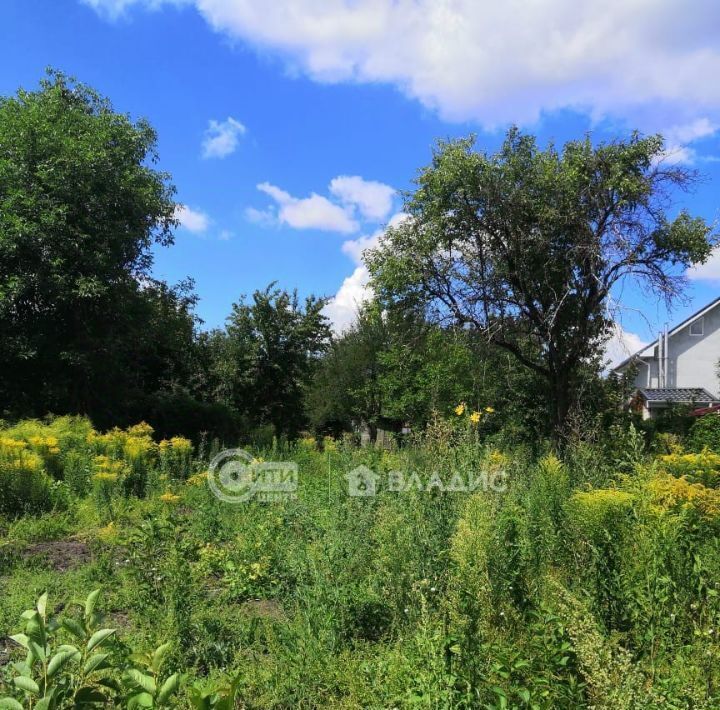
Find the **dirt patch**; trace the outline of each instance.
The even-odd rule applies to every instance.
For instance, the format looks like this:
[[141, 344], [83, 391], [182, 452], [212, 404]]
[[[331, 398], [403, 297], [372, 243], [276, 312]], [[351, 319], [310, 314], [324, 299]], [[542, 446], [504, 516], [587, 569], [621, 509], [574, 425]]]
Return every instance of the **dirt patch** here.
[[10, 661], [11, 655], [11, 651], [22, 647], [8, 637], [0, 635], [0, 668], [5, 667]]
[[30, 557], [39, 556], [45, 559], [50, 567], [56, 571], [63, 572], [80, 566], [90, 561], [92, 556], [89, 547], [85, 542], [78, 540], [54, 541], [42, 542], [29, 545], [21, 552], [22, 556], [25, 560]]
[[129, 614], [126, 612], [121, 610], [117, 610], [106, 615], [104, 621], [104, 626], [117, 629], [120, 631], [124, 631], [130, 628], [132, 625]]
[[258, 599], [245, 602], [241, 605], [242, 612], [251, 617], [263, 618], [267, 618], [279, 621], [286, 621], [286, 615], [281, 605], [276, 600], [262, 600]]

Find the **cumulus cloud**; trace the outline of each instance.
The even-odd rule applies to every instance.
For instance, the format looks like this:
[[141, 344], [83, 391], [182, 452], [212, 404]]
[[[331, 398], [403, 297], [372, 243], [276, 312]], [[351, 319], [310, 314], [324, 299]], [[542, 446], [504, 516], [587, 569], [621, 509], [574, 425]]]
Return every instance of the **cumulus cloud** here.
[[368, 220], [379, 221], [386, 217], [392, 209], [395, 190], [388, 185], [375, 181], [367, 181], [359, 176], [338, 176], [331, 181], [329, 187], [330, 192], [342, 202], [357, 207], [362, 215]]
[[368, 285], [369, 275], [367, 268], [363, 265], [356, 268], [351, 275], [345, 278], [337, 293], [328, 303], [323, 310], [324, 315], [328, 318], [334, 331], [340, 333], [348, 329], [354, 322], [362, 305], [371, 298], [371, 291]]
[[210, 120], [202, 142], [202, 154], [203, 158], [223, 158], [233, 153], [237, 148], [240, 137], [246, 132], [245, 126], [234, 118], [230, 117], [223, 121]]
[[[298, 229], [314, 229], [344, 233], [356, 232], [359, 227], [358, 223], [353, 219], [351, 211], [345, 207], [335, 204], [325, 197], [314, 193], [305, 198], [295, 198], [287, 192], [272, 184], [265, 182], [258, 185], [257, 188], [272, 198], [277, 206], [277, 222]], [[249, 208], [252, 212], [245, 214], [259, 223], [273, 219], [273, 213], [256, 210]]]
[[191, 208], [186, 205], [177, 205], [175, 212], [175, 217], [180, 222], [180, 226], [194, 233], [202, 233], [206, 232], [211, 222], [209, 216], [204, 212], [200, 210], [196, 210]]
[[693, 281], [720, 282], [720, 247], [716, 247], [711, 254], [709, 258], [705, 263], [694, 266], [687, 270], [686, 274], [687, 278]]
[[[532, 123], [545, 112], [567, 108], [582, 111], [593, 117], [631, 118], [639, 126], [638, 115], [663, 122], [648, 129], [690, 122], [703, 116], [718, 117], [720, 106], [720, 45], [716, 31], [720, 23], [720, 4], [713, 0], [557, 0], [492, 2], [488, 0], [367, 0], [318, 2], [314, 0], [188, 0], [216, 31], [283, 58], [291, 69], [321, 82], [388, 83], [450, 120], [475, 120], [490, 128], [511, 122]], [[155, 7], [161, 0], [84, 0], [97, 9], [124, 9], [132, 4]]]
[[635, 333], [625, 330], [620, 323], [616, 322], [613, 327], [613, 331], [611, 337], [605, 344], [605, 358], [609, 363], [610, 368], [614, 367], [632, 355], [644, 348], [648, 343]]
[[363, 264], [363, 252], [376, 247], [380, 238], [387, 227], [394, 227], [409, 217], [404, 213], [396, 213], [389, 221], [386, 228], [380, 229], [369, 235], [364, 235], [356, 239], [345, 241], [342, 246], [342, 251], [354, 261], [356, 267], [350, 276], [346, 277], [335, 296], [329, 301], [324, 310], [324, 314], [328, 317], [335, 332], [342, 332], [353, 324], [362, 305], [372, 297], [372, 292], [368, 285], [370, 277], [367, 267]]
[[330, 198], [313, 192], [309, 197], [298, 198], [270, 182], [262, 182], [256, 187], [271, 198], [275, 203], [273, 207], [262, 210], [252, 207], [245, 208], [245, 216], [249, 221], [265, 226], [284, 224], [297, 229], [315, 229], [350, 234], [359, 230], [361, 221], [370, 222], [377, 222], [386, 217], [392, 207], [392, 199], [395, 191], [392, 187], [376, 181], [367, 181], [358, 176], [338, 176], [331, 181], [329, 187]]

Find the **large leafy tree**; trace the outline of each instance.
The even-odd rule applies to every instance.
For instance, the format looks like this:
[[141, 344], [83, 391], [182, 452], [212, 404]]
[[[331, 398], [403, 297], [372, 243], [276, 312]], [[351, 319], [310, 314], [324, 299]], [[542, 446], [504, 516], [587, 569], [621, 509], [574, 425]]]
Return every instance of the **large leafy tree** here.
[[385, 312], [375, 303], [369, 303], [361, 311], [353, 326], [336, 338], [317, 371], [308, 399], [308, 409], [312, 425], [321, 430], [336, 431], [349, 428], [353, 421], [362, 421], [368, 426], [372, 437], [383, 419], [409, 422], [420, 428], [437, 412], [447, 414], [463, 400], [476, 409], [504, 401], [505, 381], [501, 375], [505, 370], [496, 360], [491, 362], [487, 347], [468, 331], [460, 328], [444, 328], [425, 321], [421, 314], [413, 312]]
[[707, 258], [713, 245], [709, 225], [683, 211], [672, 217], [673, 196], [692, 185], [695, 175], [681, 166], [664, 163], [662, 138], [633, 135], [630, 139], [594, 146], [589, 139], [567, 143], [561, 151], [552, 146], [542, 151], [533, 137], [512, 129], [496, 155], [474, 151], [472, 138], [439, 144], [430, 165], [420, 172], [416, 191], [406, 196], [407, 221], [386, 233], [377, 250], [366, 255], [375, 288], [384, 305], [416, 308], [421, 304], [431, 319], [473, 329], [507, 352], [543, 380], [556, 433], [562, 431], [576, 398], [578, 379], [596, 357], [610, 326], [608, 299], [615, 287], [631, 279], [669, 300], [682, 290], [684, 268]]
[[266, 289], [255, 291], [250, 302], [244, 296], [233, 307], [227, 323], [225, 336], [217, 332], [212, 339], [212, 346], [216, 357], [213, 367], [216, 382], [215, 387], [220, 397], [256, 422], [273, 424], [276, 432], [293, 436], [306, 424], [304, 398], [320, 357], [327, 347], [330, 339], [329, 325], [322, 311], [326, 301], [309, 295], [302, 303], [296, 292], [290, 293], [271, 284]]
[[[183, 322], [171, 330], [178, 335], [193, 327], [187, 299], [151, 280], [152, 244], [171, 244], [175, 209], [174, 190], [166, 174], [156, 170], [156, 133], [145, 120], [133, 121], [126, 115], [115, 112], [109, 102], [90, 88], [52, 71], [36, 91], [19, 90], [15, 96], [0, 98], [0, 346], [0, 398], [4, 408], [15, 414], [38, 414], [73, 411], [93, 413], [113, 408], [112, 398], [121, 397], [130, 372], [138, 386], [147, 386], [151, 374], [144, 360], [142, 374], [133, 371], [143, 339], [151, 341], [163, 332], [162, 313]], [[167, 363], [157, 342], [152, 346], [158, 356], [156, 363]]]

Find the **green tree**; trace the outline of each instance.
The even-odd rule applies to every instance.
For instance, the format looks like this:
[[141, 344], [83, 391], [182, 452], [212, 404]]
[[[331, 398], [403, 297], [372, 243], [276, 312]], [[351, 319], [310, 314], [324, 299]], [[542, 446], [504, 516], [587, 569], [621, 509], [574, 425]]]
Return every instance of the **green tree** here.
[[535, 139], [512, 128], [499, 152], [493, 155], [474, 151], [472, 138], [439, 144], [430, 165], [421, 171], [415, 192], [406, 197], [405, 209], [411, 219], [388, 231], [367, 259], [376, 291], [384, 306], [425, 307], [430, 319], [476, 329], [496, 346], [507, 351], [544, 381], [556, 433], [563, 429], [576, 400], [578, 375], [596, 355], [609, 330], [608, 297], [614, 288], [631, 279], [669, 300], [681, 291], [685, 267], [706, 260], [712, 247], [711, 230], [705, 222], [682, 211], [672, 219], [669, 214], [675, 193], [692, 185], [695, 175], [683, 167], [663, 163], [663, 138], [634, 135], [628, 140], [593, 146], [589, 139], [567, 143], [562, 151], [538, 148]]
[[[111, 399], [122, 395], [109, 384], [126, 384], [126, 375], [139, 361], [145, 370], [136, 384], [146, 387], [149, 375], [136, 344], [165, 332], [157, 320], [168, 307], [187, 314], [189, 303], [151, 279], [152, 244], [171, 245], [175, 216], [174, 189], [167, 174], [157, 171], [156, 134], [147, 122], [114, 111], [109, 101], [88, 87], [57, 72], [50, 72], [36, 91], [19, 90], [15, 96], [0, 98], [0, 333], [0, 400], [11, 413], [35, 416], [49, 411], [95, 413], [113, 406]], [[181, 328], [192, 328], [192, 320], [185, 319]]]
[[463, 328], [445, 328], [426, 322], [421, 314], [410, 312], [383, 312], [375, 302], [363, 308], [353, 326], [334, 340], [317, 373], [308, 397], [308, 407], [312, 424], [318, 430], [337, 431], [350, 428], [352, 422], [362, 421], [369, 426], [371, 437], [383, 419], [410, 422], [413, 426], [422, 428], [435, 412], [448, 413], [462, 400], [477, 408], [504, 402], [505, 363], [498, 362], [497, 354], [489, 352], [486, 344], [473, 333]]
[[215, 335], [214, 349], [218, 356], [214, 365], [218, 391], [231, 401], [236, 409], [256, 421], [273, 425], [277, 433], [295, 435], [306, 423], [304, 397], [320, 357], [327, 348], [330, 337], [329, 325], [322, 311], [326, 301], [309, 295], [302, 304], [296, 292], [291, 293], [277, 288], [272, 283], [264, 290], [255, 291], [249, 304], [243, 296], [234, 306], [228, 319], [225, 338]]

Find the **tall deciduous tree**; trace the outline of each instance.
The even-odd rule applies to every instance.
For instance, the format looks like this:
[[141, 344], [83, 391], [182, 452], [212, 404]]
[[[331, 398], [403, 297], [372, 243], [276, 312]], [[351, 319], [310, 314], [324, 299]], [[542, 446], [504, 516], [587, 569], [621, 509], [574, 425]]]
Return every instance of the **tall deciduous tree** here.
[[511, 129], [498, 153], [491, 155], [473, 150], [473, 138], [439, 144], [430, 165], [420, 172], [416, 190], [406, 197], [405, 210], [412, 218], [388, 232], [367, 259], [377, 294], [386, 305], [424, 305], [430, 318], [480, 330], [494, 344], [506, 350], [545, 381], [556, 430], [560, 432], [573, 405], [577, 375], [596, 355], [609, 329], [608, 299], [614, 287], [630, 278], [669, 300], [681, 291], [685, 267], [706, 260], [713, 244], [709, 225], [683, 211], [671, 217], [674, 195], [692, 185], [695, 175], [687, 169], [663, 162], [663, 140], [660, 136], [642, 137], [593, 146], [589, 139], [567, 143], [560, 152], [552, 146], [542, 151], [533, 137]]
[[[92, 413], [112, 406], [107, 399], [122, 392], [109, 392], [107, 385], [132, 368], [133, 359], [120, 357], [130, 347], [124, 340], [128, 314], [135, 313], [149, 322], [166, 306], [187, 310], [188, 302], [150, 283], [151, 245], [171, 243], [175, 209], [174, 190], [166, 174], [156, 170], [156, 133], [145, 120], [133, 121], [126, 115], [115, 112], [109, 102], [90, 88], [52, 71], [36, 91], [19, 90], [15, 96], [0, 98], [0, 337], [0, 401], [12, 412], [22, 414], [75, 411]], [[133, 327], [134, 332], [153, 339], [150, 329]], [[148, 299], [143, 299], [142, 290], [148, 289]]]
[[326, 301], [309, 295], [302, 304], [296, 292], [288, 293], [272, 284], [264, 290], [255, 292], [250, 303], [243, 297], [233, 308], [227, 322], [225, 341], [215, 343], [215, 350], [219, 355], [217, 363], [220, 390], [230, 397], [237, 410], [257, 421], [273, 424], [277, 433], [296, 434], [305, 423], [304, 396], [320, 356], [327, 348], [330, 337], [329, 325], [322, 311]]

